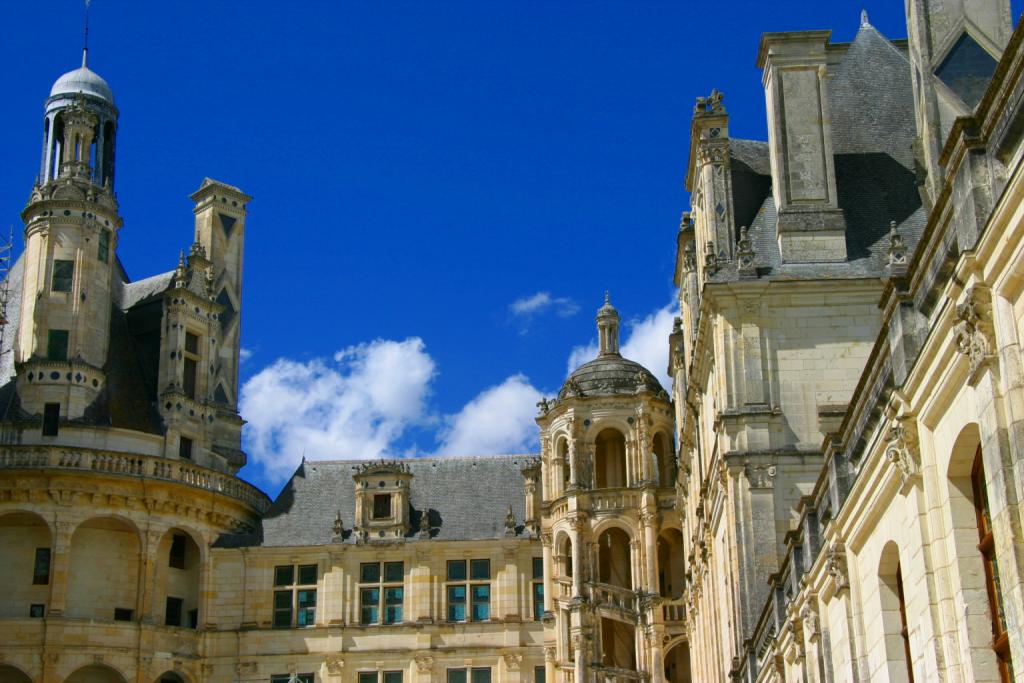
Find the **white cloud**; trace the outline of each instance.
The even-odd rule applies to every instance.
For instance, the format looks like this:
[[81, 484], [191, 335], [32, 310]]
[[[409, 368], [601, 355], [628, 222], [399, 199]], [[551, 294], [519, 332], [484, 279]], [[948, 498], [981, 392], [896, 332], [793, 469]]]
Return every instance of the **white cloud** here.
[[537, 413], [536, 404], [543, 394], [529, 382], [528, 378], [520, 373], [509, 377], [502, 383], [484, 390], [462, 408], [460, 412], [448, 418], [446, 427], [442, 433], [442, 443], [438, 450], [438, 454], [475, 454], [518, 453], [536, 450], [537, 430], [534, 418]]
[[305, 362], [281, 358], [250, 378], [242, 388], [239, 408], [249, 423], [245, 431], [245, 446], [254, 462], [263, 468], [269, 480], [279, 481], [291, 474], [304, 455], [309, 459], [376, 458], [388, 455], [393, 443], [410, 427], [428, 421], [426, 401], [436, 365], [418, 337], [402, 341], [378, 340], [349, 348], [335, 354], [333, 360], [317, 359]]
[[253, 353], [251, 350], [243, 347], [239, 349], [239, 364], [244, 363], [252, 357]]
[[526, 334], [529, 330], [530, 325], [535, 317], [549, 312], [561, 318], [573, 317], [579, 310], [579, 305], [569, 297], [553, 297], [549, 292], [540, 291], [530, 296], [520, 298], [511, 303], [508, 307], [512, 318], [519, 324], [519, 334]]
[[[620, 351], [623, 356], [640, 364], [652, 372], [667, 391], [671, 390], [671, 381], [667, 374], [668, 358], [668, 337], [671, 332], [677, 305], [673, 302], [635, 322], [626, 322], [630, 330], [621, 345]], [[587, 345], [574, 347], [570, 353], [566, 369], [570, 373], [584, 363], [594, 359], [599, 351], [596, 341]]]

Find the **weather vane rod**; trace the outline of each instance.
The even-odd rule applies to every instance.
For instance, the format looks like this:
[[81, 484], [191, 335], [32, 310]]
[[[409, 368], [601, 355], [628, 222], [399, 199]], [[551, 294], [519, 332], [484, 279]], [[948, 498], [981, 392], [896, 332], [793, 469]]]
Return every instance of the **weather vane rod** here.
[[83, 49], [82, 66], [83, 68], [87, 67], [88, 41], [88, 33], [89, 11], [91, 0], [84, 0], [84, 19], [83, 42]]

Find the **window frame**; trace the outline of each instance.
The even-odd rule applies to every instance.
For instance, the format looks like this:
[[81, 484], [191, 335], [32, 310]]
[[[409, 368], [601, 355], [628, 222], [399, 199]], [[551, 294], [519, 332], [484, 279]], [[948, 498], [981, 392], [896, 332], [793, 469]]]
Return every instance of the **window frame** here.
[[[185, 615], [184, 604], [184, 599], [176, 596], [166, 596], [165, 601], [165, 610], [164, 625], [181, 628], [183, 619]], [[176, 616], [176, 619], [172, 619], [172, 614]], [[176, 608], [172, 613], [172, 606]]]
[[[52, 563], [52, 549], [48, 547], [41, 547], [35, 549], [33, 565], [33, 576], [32, 585], [49, 585]], [[45, 572], [41, 570], [45, 564]]]
[[67, 361], [69, 357], [70, 343], [70, 334], [69, 330], [63, 329], [50, 329], [47, 333], [47, 360], [56, 361]]
[[68, 259], [54, 259], [51, 275], [50, 288], [51, 292], [70, 293], [73, 288], [75, 265], [75, 261]]
[[315, 674], [311, 672], [310, 673], [280, 674], [271, 674], [271, 683], [315, 683]]
[[[360, 562], [358, 580], [359, 602], [359, 626], [388, 626], [404, 623], [404, 599], [405, 565], [404, 561]], [[400, 579], [389, 578], [389, 566], [392, 570], [397, 566], [400, 571]], [[376, 580], [367, 579], [366, 570], [375, 566]], [[398, 601], [389, 603], [389, 590], [394, 597], [394, 591], [398, 591]], [[364, 595], [375, 591], [375, 597], [370, 601], [364, 600]], [[371, 610], [375, 618], [367, 619], [367, 610]]]
[[41, 433], [42, 436], [58, 436], [59, 433], [61, 403], [45, 403], [42, 420]]
[[[492, 598], [491, 589], [492, 577], [489, 557], [480, 559], [468, 559], [448, 560], [446, 564], [445, 591], [446, 607], [445, 614], [447, 623], [479, 623], [491, 621]], [[480, 578], [483, 574], [476, 570], [485, 563], [487, 580]], [[453, 609], [461, 605], [462, 619], [456, 618]], [[478, 617], [478, 607], [486, 606], [486, 616]], [[453, 573], [452, 568], [461, 567], [461, 571]], [[485, 591], [485, 596], [477, 592], [481, 589]], [[455, 598], [461, 592], [461, 599]]]
[[532, 585], [533, 615], [535, 621], [542, 621], [545, 613], [544, 604], [544, 586], [543, 557], [534, 557], [532, 560]]
[[[404, 682], [404, 671], [397, 669], [379, 669], [377, 670], [358, 670], [356, 676], [357, 683], [388, 683], [388, 676], [398, 675], [398, 683]], [[370, 679], [372, 676], [372, 682]]]
[[106, 229], [103, 229], [99, 232], [97, 244], [97, 260], [103, 263], [109, 263], [110, 239], [111, 235], [110, 231]]
[[[311, 628], [316, 626], [316, 616], [318, 597], [319, 564], [306, 564], [275, 565], [273, 571], [271, 627], [276, 629], [295, 628]], [[313, 582], [303, 581], [303, 573], [313, 572]], [[278, 580], [282, 577], [281, 570], [288, 570], [287, 581]], [[286, 620], [279, 619], [279, 615], [288, 615]], [[313, 601], [308, 600], [311, 595]]]
[[[195, 401], [199, 387], [201, 352], [201, 343], [202, 335], [186, 329], [182, 353], [182, 392], [187, 397]], [[190, 338], [195, 339], [195, 345], [191, 346], [189, 342]]]
[[[466, 666], [462, 667], [451, 667], [446, 669], [446, 683], [477, 683], [481, 674], [486, 673], [486, 683], [491, 683], [492, 679], [492, 666], [481, 667]], [[453, 681], [453, 673], [456, 680]], [[461, 674], [461, 680], [459, 680], [459, 674]]]

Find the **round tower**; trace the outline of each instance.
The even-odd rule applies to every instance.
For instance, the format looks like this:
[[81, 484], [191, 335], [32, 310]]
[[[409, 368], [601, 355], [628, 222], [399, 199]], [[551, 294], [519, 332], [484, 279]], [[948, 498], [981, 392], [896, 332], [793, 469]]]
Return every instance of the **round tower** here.
[[672, 567], [670, 546], [681, 546], [680, 524], [673, 505], [677, 472], [673, 435], [674, 425], [670, 398], [653, 374], [641, 365], [621, 356], [619, 349], [619, 315], [607, 296], [596, 317], [599, 343], [598, 356], [569, 375], [555, 400], [540, 402], [542, 514], [541, 535], [544, 548], [547, 606], [556, 621], [554, 648], [561, 666], [573, 666], [577, 681], [616, 676], [625, 671], [647, 674], [652, 681], [664, 680], [663, 643], [684, 637], [685, 625], [673, 602], [682, 592], [682, 567]]
[[44, 106], [41, 169], [22, 215], [25, 226], [24, 280], [21, 305], [22, 313], [15, 343], [18, 392], [23, 412], [52, 421], [80, 418], [104, 388], [116, 247], [121, 221], [114, 192], [114, 162], [118, 112], [108, 83], [87, 66], [87, 51], [83, 51], [82, 66], [61, 76], [54, 84]]

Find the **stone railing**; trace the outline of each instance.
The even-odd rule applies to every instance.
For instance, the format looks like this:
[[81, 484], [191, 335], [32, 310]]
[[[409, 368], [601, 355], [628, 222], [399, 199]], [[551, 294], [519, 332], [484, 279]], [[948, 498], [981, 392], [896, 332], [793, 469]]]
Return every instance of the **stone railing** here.
[[594, 666], [593, 669], [596, 683], [622, 683], [648, 680], [647, 674], [638, 671], [608, 666]]
[[555, 597], [559, 599], [568, 599], [572, 597], [572, 580], [570, 576], [569, 578], [558, 578], [554, 580], [555, 590]]
[[674, 600], [667, 600], [661, 604], [663, 621], [667, 624], [685, 622], [687, 611], [685, 600], [682, 597]]
[[598, 582], [592, 582], [585, 584], [585, 595], [591, 603], [597, 607], [605, 607], [636, 614], [639, 610], [637, 593], [631, 589]]
[[596, 489], [589, 492], [590, 507], [593, 512], [616, 511], [630, 509], [638, 509], [641, 502], [641, 493], [638, 489], [620, 488], [612, 489]]
[[188, 463], [157, 457], [106, 451], [42, 446], [0, 446], [0, 469], [65, 469], [96, 472], [122, 476], [148, 478], [174, 482], [222, 494], [245, 503], [260, 514], [266, 512], [270, 501], [260, 490], [233, 476]]

